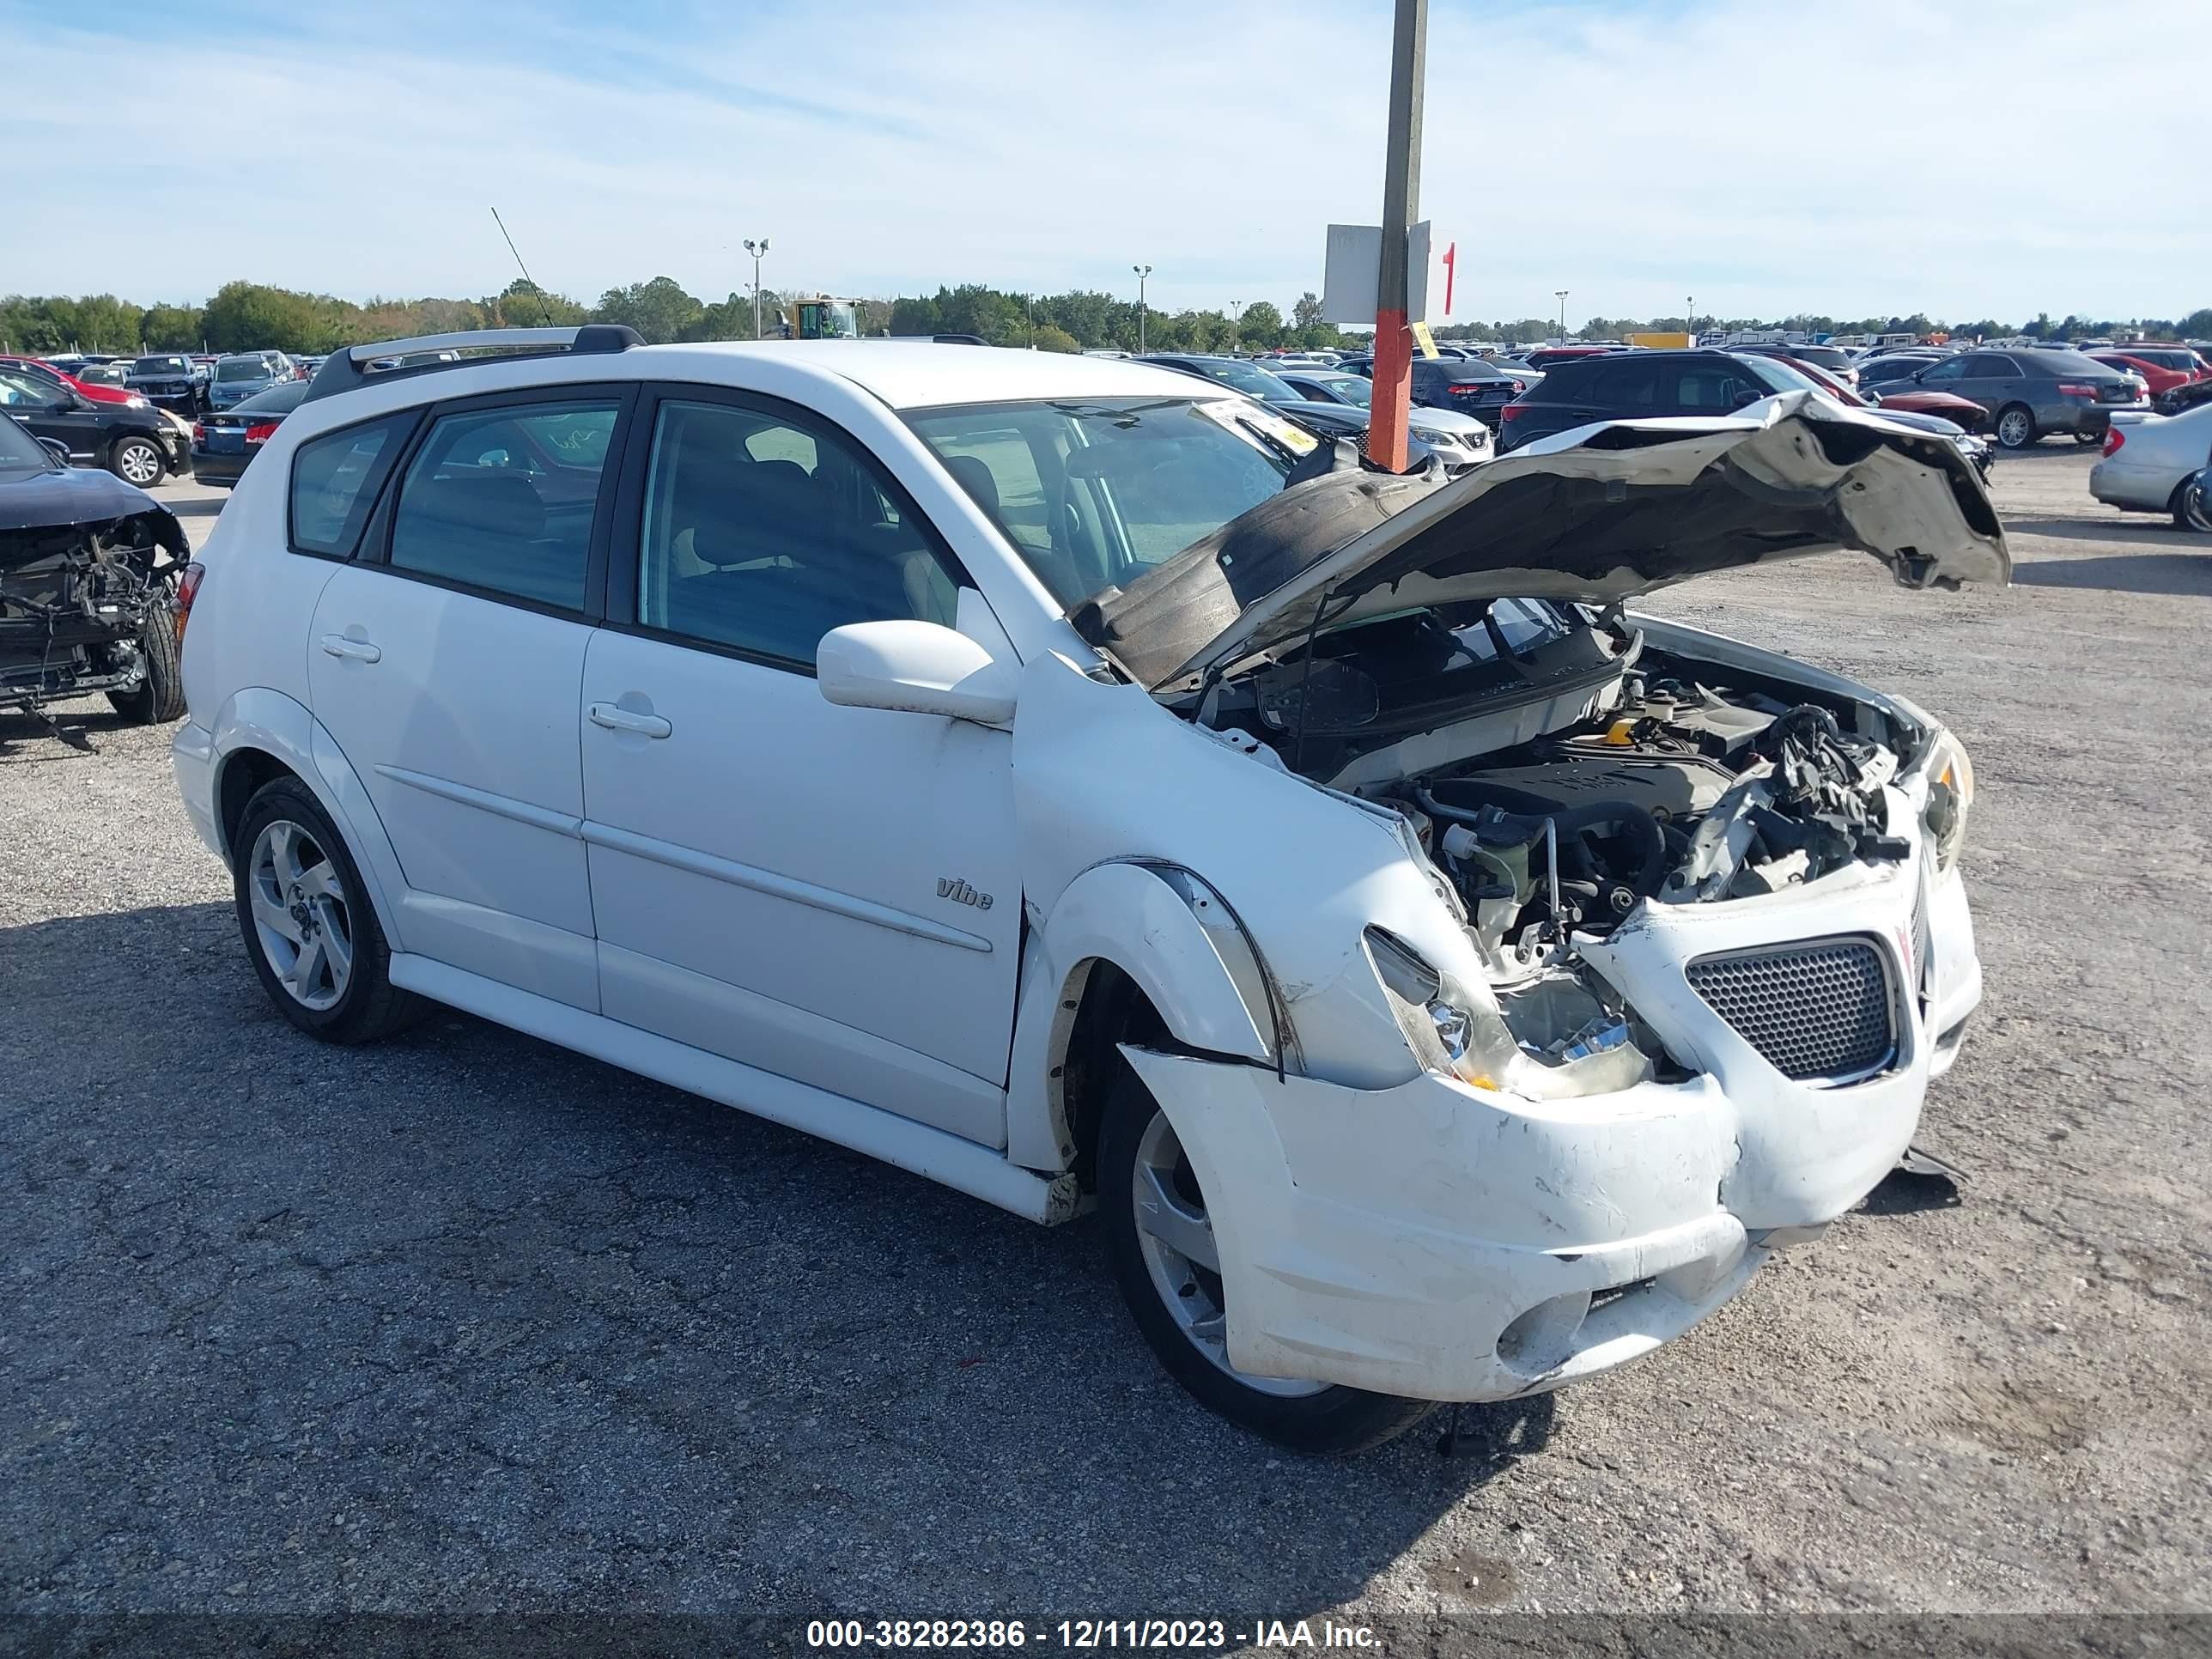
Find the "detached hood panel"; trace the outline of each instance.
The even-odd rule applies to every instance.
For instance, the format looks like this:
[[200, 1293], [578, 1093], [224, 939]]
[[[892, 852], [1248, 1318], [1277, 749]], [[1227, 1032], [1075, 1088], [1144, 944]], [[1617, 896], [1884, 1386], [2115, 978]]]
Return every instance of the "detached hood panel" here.
[[1711, 572], [1843, 549], [1860, 550], [1887, 565], [1901, 585], [1917, 589], [2008, 581], [2010, 563], [1996, 515], [1974, 470], [1952, 444], [1807, 392], [1771, 397], [1732, 417], [1607, 423], [1577, 430], [1476, 467], [1456, 481], [1340, 469], [1289, 487], [1131, 584], [1092, 596], [1067, 613], [1078, 630], [1152, 690], [1174, 690], [1296, 647], [1313, 629], [1414, 606], [1519, 596], [1607, 604]]

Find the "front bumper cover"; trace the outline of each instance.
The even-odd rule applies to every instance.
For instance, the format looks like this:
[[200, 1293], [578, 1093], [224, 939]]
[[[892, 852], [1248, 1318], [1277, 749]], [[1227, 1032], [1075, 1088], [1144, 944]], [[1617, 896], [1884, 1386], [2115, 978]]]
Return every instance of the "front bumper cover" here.
[[[1206, 1195], [1223, 1267], [1231, 1363], [1253, 1375], [1312, 1378], [1413, 1397], [1468, 1401], [1516, 1397], [1603, 1373], [1678, 1336], [1734, 1295], [1774, 1248], [1814, 1236], [1880, 1182], [1913, 1139], [1929, 1077], [1957, 1053], [1936, 1039], [1961, 1026], [1980, 995], [1980, 974], [1957, 873], [1930, 878], [1924, 898], [1918, 860], [1881, 871], [1861, 867], [1801, 890], [1721, 905], [1656, 906], [1589, 957], [1698, 1075], [1684, 1084], [1645, 1083], [1614, 1094], [1540, 1103], [1431, 1074], [1372, 1091], [1243, 1066], [1126, 1048], [1123, 1051], [1176, 1130]], [[1899, 990], [1899, 1050], [1888, 1072], [1851, 1087], [1822, 1087], [1784, 1078], [1697, 997], [1682, 968], [1715, 951], [1841, 933], [1871, 939], [1886, 953]]]

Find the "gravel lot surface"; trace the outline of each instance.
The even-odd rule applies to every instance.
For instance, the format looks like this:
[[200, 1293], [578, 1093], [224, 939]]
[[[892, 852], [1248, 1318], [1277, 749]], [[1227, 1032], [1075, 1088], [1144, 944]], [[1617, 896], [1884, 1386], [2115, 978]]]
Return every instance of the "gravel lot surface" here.
[[[263, 998], [234, 931], [227, 874], [191, 836], [167, 771], [168, 729], [124, 729], [93, 702], [64, 712], [96, 755], [0, 714], [0, 1607], [19, 1611], [529, 1608], [1160, 1614], [1230, 1608], [1285, 1618], [1334, 1609], [1420, 1621], [1462, 1608], [2212, 1609], [2208, 1085], [2212, 1084], [2212, 785], [2207, 779], [2212, 543], [2090, 501], [2087, 453], [2055, 445], [1997, 465], [2019, 581], [2004, 593], [1904, 594], [1865, 561], [1838, 557], [1676, 589], [1652, 608], [1817, 660], [1920, 701], [1962, 734], [1979, 778], [1966, 854], [1989, 992], [1961, 1062], [1932, 1095], [1920, 1141], [1971, 1173], [1955, 1207], [1890, 1189], [1656, 1358], [1554, 1399], [1469, 1412], [1451, 1460], [1431, 1425], [1364, 1459], [1309, 1463], [1243, 1437], [1194, 1407], [1152, 1364], [1108, 1285], [1092, 1223], [1047, 1231], [823, 1144], [457, 1014], [369, 1050], [331, 1050], [293, 1033]], [[164, 490], [205, 527], [221, 497], [186, 484]]]

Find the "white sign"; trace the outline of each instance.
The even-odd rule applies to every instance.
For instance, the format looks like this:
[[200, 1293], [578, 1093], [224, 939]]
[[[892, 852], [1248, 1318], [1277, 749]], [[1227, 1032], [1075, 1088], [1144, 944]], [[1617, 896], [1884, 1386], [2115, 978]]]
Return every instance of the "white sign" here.
[[[1332, 224], [1327, 228], [1323, 302], [1323, 319], [1330, 323], [1372, 327], [1377, 313], [1382, 233], [1380, 227]], [[1427, 221], [1412, 227], [1408, 234], [1408, 322], [1425, 321], [1431, 257], [1431, 228]]]

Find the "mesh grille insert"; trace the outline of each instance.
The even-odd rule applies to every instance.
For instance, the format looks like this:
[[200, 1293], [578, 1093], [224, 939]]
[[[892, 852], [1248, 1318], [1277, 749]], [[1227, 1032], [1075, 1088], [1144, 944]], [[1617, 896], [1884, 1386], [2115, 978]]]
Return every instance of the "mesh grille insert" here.
[[1686, 972], [1692, 988], [1753, 1048], [1785, 1076], [1796, 1080], [1856, 1079], [1883, 1068], [1895, 1053], [1894, 1002], [1882, 957], [1869, 940], [1844, 939], [1817, 941], [1707, 957], [1691, 963]]

